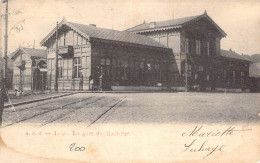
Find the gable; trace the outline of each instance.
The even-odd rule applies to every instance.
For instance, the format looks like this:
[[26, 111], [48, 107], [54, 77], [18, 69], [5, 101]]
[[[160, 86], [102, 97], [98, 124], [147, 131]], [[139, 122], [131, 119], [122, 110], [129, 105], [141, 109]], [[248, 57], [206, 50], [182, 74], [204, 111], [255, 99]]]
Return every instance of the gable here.
[[13, 60], [17, 58], [18, 56], [23, 54], [27, 59], [29, 59], [33, 57], [36, 58], [45, 58], [47, 57], [47, 53], [46, 50], [41, 49], [27, 48], [23, 47], [19, 47], [16, 51], [12, 53], [10, 58]]
[[[226, 33], [207, 15], [206, 11], [205, 10], [204, 14], [195, 16], [181, 18], [177, 19], [173, 19], [169, 20], [156, 22], [144, 23], [128, 29], [126, 31], [132, 32], [135, 33], [152, 32], [162, 30], [167, 30], [172, 29], [185, 27], [185, 26], [200, 20], [200, 19], [204, 19], [208, 21], [212, 26], [214, 28], [223, 36], [221, 37], [226, 37]], [[151, 24], [154, 24], [152, 27]]]
[[[58, 30], [58, 46], [78, 45], [82, 45], [87, 44], [88, 37], [86, 38], [85, 34], [84, 36], [77, 30], [76, 30], [65, 24], [61, 24]], [[42, 45], [46, 46], [48, 48], [55, 48], [56, 46], [56, 31], [52, 31], [53, 33], [51, 34], [53, 35], [48, 38], [46, 36], [46, 40], [44, 40], [42, 41]]]
[[221, 37], [222, 34], [219, 31], [208, 19], [204, 17], [196, 21], [191, 22], [184, 25], [183, 26], [183, 27], [187, 33], [191, 33], [193, 35], [200, 35], [200, 36], [213, 38], [217, 37]]
[[25, 53], [22, 49], [18, 48], [15, 52], [12, 53], [10, 58], [13, 60], [16, 60], [17, 57], [20, 57], [20, 55], [27, 55], [29, 54], [25, 54]]

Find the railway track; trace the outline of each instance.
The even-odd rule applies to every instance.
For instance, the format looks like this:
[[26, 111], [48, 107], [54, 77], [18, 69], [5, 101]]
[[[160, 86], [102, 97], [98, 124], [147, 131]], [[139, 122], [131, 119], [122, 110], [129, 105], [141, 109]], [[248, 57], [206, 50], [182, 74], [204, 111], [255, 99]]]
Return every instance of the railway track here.
[[126, 98], [127, 97], [124, 97], [122, 98], [115, 103], [111, 106], [110, 105], [109, 109], [106, 110], [101, 114], [93, 121], [86, 127], [89, 127], [99, 120], [99, 119], [112, 109], [114, 108]]
[[[44, 114], [64, 108], [80, 102], [93, 98], [94, 97], [87, 97], [89, 98], [84, 98], [79, 100], [75, 100], [71, 102], [69, 102], [58, 107], [53, 107], [55, 106], [49, 107], [48, 106], [48, 110], [38, 114], [32, 115], [34, 116], [27, 117], [22, 119], [9, 124], [2, 127], [3, 128], [13, 125], [17, 123], [19, 123], [30, 119]], [[16, 110], [20, 112], [21, 111], [30, 111], [28, 110], [32, 109], [31, 107], [27, 107], [22, 109]], [[99, 100], [95, 100], [97, 101], [87, 103], [87, 105], [95, 102], [104, 98], [106, 97], [101, 97], [99, 98], [97, 99]], [[39, 107], [37, 106], [35, 107], [34, 108], [36, 108], [37, 107], [37, 109], [44, 109], [42, 108], [38, 108]], [[43, 104], [40, 106], [46, 105], [46, 104], [47, 103]], [[55, 102], [57, 102], [56, 100]], [[54, 103], [53, 104], [54, 106]]]
[[[4, 126], [2, 128], [10, 126], [16, 124], [38, 117], [40, 117], [36, 119], [41, 119], [43, 120], [39, 120], [40, 124], [36, 126], [40, 127], [53, 123], [65, 117], [72, 114], [78, 110], [85, 108], [88, 106], [95, 107], [99, 108], [108, 107], [108, 109], [106, 109], [97, 114], [97, 116], [92, 119], [87, 127], [89, 127], [105, 116], [108, 112], [114, 108], [118, 107], [119, 105], [126, 97], [124, 97], [118, 100], [119, 99], [110, 99], [103, 96], [99, 97], [90, 97], [79, 99], [74, 100], [69, 102], [65, 102], [69, 99], [67, 98], [61, 99], [57, 99], [54, 101], [48, 102], [46, 105], [46, 102], [35, 106], [29, 106], [25, 108], [21, 108], [13, 110], [9, 110], [9, 112], [14, 112], [19, 113], [24, 112], [22, 115], [23, 117]], [[34, 111], [39, 112], [33, 115], [29, 115], [27, 114], [31, 112], [29, 111], [34, 112]], [[105, 117], [105, 119], [111, 115], [112, 113]], [[60, 105], [60, 103], [64, 103], [60, 106], [56, 105]], [[109, 106], [108, 105], [107, 107], [108, 103], [110, 103]], [[58, 110], [60, 109], [65, 109], [63, 110]], [[112, 100], [113, 102], [110, 101]]]
[[[11, 109], [9, 108], [4, 111], [9, 112], [17, 112], [30, 109], [36, 108], [40, 108], [40, 106], [42, 106], [46, 105], [46, 101], [42, 101], [40, 104], [36, 105], [34, 104], [36, 103], [28, 104], [30, 106], [26, 107], [17, 109], [12, 108], [14, 109]], [[55, 103], [65, 101], [68, 99], [61, 97], [63, 98], [60, 98], [56, 99], [58, 98], [51, 99], [50, 103], [54, 105]], [[54, 100], [56, 100], [55, 102], [54, 104]], [[87, 99], [89, 98], [84, 98]], [[18, 107], [20, 107], [19, 105]], [[32, 105], [34, 106], [31, 106]]]
[[[50, 121], [44, 123], [39, 126], [41, 127], [54, 122], [64, 117], [69, 113], [70, 114], [77, 111], [77, 110], [82, 109], [83, 106], [78, 106], [80, 107], [73, 108], [73, 110], [69, 112], [68, 112], [65, 114], [61, 115], [54, 119]], [[96, 103], [97, 102], [105, 98], [106, 97], [99, 97], [101, 98], [97, 98], [96, 100], [89, 102], [83, 105], [85, 106]]]

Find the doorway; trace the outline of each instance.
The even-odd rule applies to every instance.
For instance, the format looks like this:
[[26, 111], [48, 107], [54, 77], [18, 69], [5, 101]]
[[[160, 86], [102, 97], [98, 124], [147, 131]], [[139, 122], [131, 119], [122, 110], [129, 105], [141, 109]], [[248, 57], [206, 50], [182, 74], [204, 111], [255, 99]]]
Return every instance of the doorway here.
[[99, 78], [101, 90], [111, 90], [110, 86], [111, 86], [111, 59], [107, 58], [101, 58], [100, 63], [100, 74], [101, 74]]

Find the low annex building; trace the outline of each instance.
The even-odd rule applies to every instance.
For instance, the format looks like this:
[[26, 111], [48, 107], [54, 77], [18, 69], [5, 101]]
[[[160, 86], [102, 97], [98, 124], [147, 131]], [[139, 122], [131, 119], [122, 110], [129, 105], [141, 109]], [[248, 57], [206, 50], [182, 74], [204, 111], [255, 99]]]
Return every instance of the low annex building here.
[[19, 47], [16, 51], [11, 54], [11, 58], [13, 62], [13, 88], [14, 90], [18, 90], [22, 92], [25, 91], [42, 90], [46, 90], [47, 70], [47, 64], [46, 62], [47, 54], [46, 50], [38, 49], [31, 48]]
[[171, 49], [156, 41], [149, 37], [124, 31], [119, 31], [108, 29], [100, 28], [95, 25], [86, 25], [69, 22], [64, 18], [58, 25], [57, 30], [55, 27], [40, 43], [47, 48], [47, 63], [48, 71], [47, 76], [48, 82], [47, 86], [50, 91], [54, 89], [55, 72], [56, 34], [58, 30], [58, 90], [104, 90], [149, 89], [160, 89], [164, 86], [169, 87], [174, 79], [174, 66], [175, 60]]

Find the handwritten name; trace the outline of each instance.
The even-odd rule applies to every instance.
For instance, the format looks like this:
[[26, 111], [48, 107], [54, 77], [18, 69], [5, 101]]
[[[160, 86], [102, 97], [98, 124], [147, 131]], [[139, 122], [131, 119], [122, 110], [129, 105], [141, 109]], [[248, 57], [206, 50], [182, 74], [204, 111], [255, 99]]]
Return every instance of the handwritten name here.
[[[203, 131], [203, 126], [197, 126], [190, 132], [184, 132], [182, 133], [182, 137], [192, 137], [196, 138], [191, 141], [192, 142], [186, 143], [184, 145], [184, 151], [195, 152], [207, 152], [207, 153], [203, 158], [207, 157], [213, 153], [217, 151], [223, 152], [223, 150], [226, 145], [223, 144], [209, 145], [209, 138], [216, 137], [224, 137], [233, 136], [239, 134], [240, 134], [243, 132], [251, 130], [252, 129], [247, 129], [239, 130], [237, 129], [233, 126], [228, 127], [228, 128], [221, 131], [222, 130], [208, 131]], [[199, 141], [199, 139], [204, 139], [201, 141]]]

